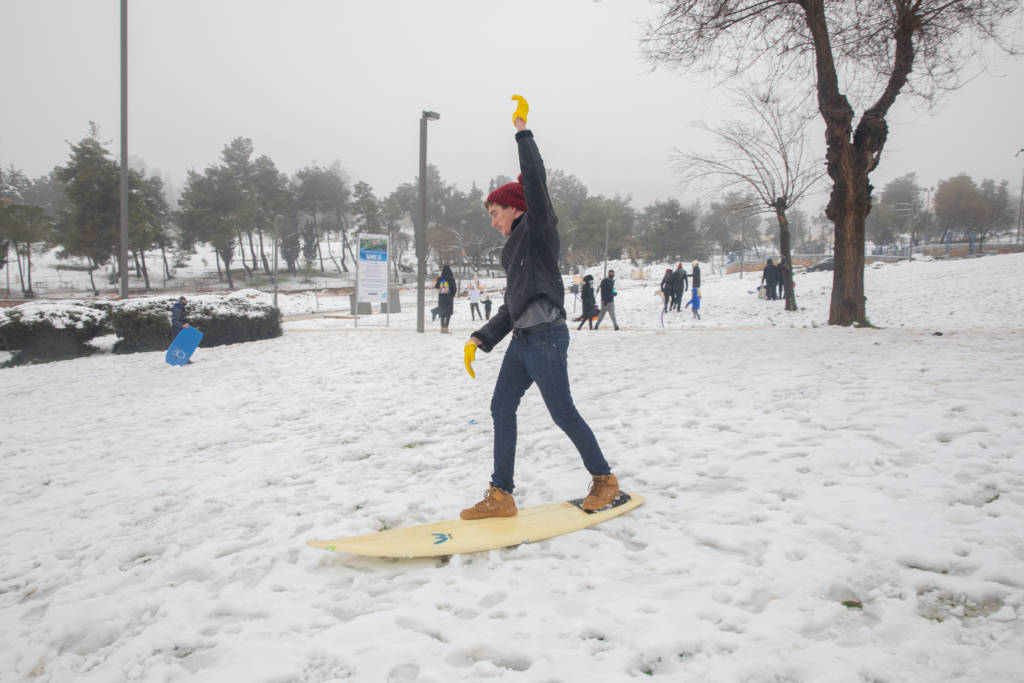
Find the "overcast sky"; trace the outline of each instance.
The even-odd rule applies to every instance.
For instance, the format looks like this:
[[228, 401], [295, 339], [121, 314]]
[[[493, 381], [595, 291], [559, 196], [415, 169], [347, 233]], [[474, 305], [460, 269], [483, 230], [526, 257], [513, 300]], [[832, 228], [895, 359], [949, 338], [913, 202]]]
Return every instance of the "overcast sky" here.
[[[446, 180], [467, 191], [474, 181], [485, 188], [490, 177], [517, 173], [511, 94], [523, 94], [531, 104], [529, 121], [548, 167], [577, 175], [592, 194], [632, 196], [635, 209], [664, 198], [697, 199], [696, 192], [678, 187], [670, 162], [674, 149], [706, 149], [707, 141], [691, 124], [703, 118], [712, 124], [723, 115], [724, 89], [667, 69], [651, 73], [639, 56], [640, 23], [653, 9], [641, 0], [523, 0], [500, 2], [481, 0], [129, 0], [129, 153], [181, 186], [188, 168], [200, 170], [217, 161], [223, 146], [237, 135], [252, 138], [256, 153], [267, 155], [288, 175], [307, 165], [340, 162], [353, 183], [363, 179], [381, 197], [417, 176], [419, 117], [424, 108], [441, 113], [440, 121], [430, 123], [428, 157]], [[37, 177], [68, 160], [68, 142], [85, 137], [90, 120], [97, 122], [112, 154], [120, 152], [119, 0], [0, 0], [0, 32], [5, 60], [0, 117], [0, 164]], [[923, 187], [959, 173], [1008, 181], [1015, 197], [1020, 187], [1024, 156], [1013, 157], [1024, 144], [1024, 62], [998, 59], [989, 72], [946, 98], [940, 111], [929, 113], [900, 102], [890, 118], [891, 133], [880, 169], [871, 177], [876, 186], [915, 170]], [[804, 209], [817, 210], [825, 201], [820, 196]]]

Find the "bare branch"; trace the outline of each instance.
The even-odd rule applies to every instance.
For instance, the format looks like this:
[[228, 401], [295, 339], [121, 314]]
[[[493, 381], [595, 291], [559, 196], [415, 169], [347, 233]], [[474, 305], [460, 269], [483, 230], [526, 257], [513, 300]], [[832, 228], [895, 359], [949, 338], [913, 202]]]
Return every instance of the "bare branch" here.
[[749, 115], [741, 121], [727, 121], [715, 127], [702, 122], [695, 126], [709, 133], [717, 141], [718, 152], [714, 154], [684, 153], [677, 151], [675, 158], [676, 173], [684, 183], [714, 179], [716, 191], [727, 192], [741, 187], [758, 198], [761, 211], [774, 213], [780, 204], [786, 208], [793, 206], [825, 176], [825, 169], [820, 156], [808, 152], [807, 133], [812, 120], [808, 115], [797, 113], [805, 108], [798, 103], [804, 99], [787, 92], [780, 94], [777, 83], [770, 81], [766, 84], [748, 84], [731, 92], [737, 108]]

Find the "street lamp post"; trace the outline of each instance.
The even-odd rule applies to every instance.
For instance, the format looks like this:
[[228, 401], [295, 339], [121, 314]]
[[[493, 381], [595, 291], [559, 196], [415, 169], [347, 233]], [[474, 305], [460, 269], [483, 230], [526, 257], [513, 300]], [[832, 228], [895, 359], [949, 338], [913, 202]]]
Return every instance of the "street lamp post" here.
[[[1022, 229], [1024, 229], [1024, 169], [1022, 169], [1022, 176], [1020, 198], [1018, 213], [1017, 234], [1017, 243], [1020, 244], [1022, 240]], [[1022, 148], [1013, 155], [1016, 157], [1024, 152], [1024, 148]]]
[[278, 243], [280, 239], [281, 227], [283, 220], [283, 215], [277, 214], [274, 223], [275, 231], [273, 249], [273, 283], [274, 287], [273, 300], [274, 309], [278, 307]]
[[121, 136], [120, 145], [121, 157], [120, 180], [120, 234], [119, 257], [121, 271], [120, 284], [120, 296], [125, 299], [128, 294], [128, 267], [127, 263], [128, 215], [128, 166], [127, 119], [127, 0], [121, 0], [120, 7], [120, 54], [121, 76], [120, 92], [121, 96]]
[[417, 331], [423, 333], [424, 329], [425, 289], [426, 265], [426, 232], [427, 211], [426, 184], [427, 166], [426, 162], [427, 142], [427, 122], [431, 120], [437, 120], [441, 117], [437, 112], [423, 110], [421, 115], [420, 124], [419, 183], [419, 220], [415, 226], [415, 243], [417, 259]]

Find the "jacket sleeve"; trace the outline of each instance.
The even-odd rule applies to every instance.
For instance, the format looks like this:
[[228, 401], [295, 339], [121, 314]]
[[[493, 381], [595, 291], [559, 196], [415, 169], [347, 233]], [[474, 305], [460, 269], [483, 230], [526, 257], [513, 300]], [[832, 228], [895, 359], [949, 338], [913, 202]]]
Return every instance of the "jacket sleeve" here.
[[[535, 215], [554, 216], [554, 212], [548, 191], [546, 179], [546, 170], [531, 130], [525, 129], [516, 133], [516, 139], [518, 146], [525, 200], [529, 211]], [[554, 221], [543, 221], [553, 226]]]
[[483, 343], [479, 346], [484, 352], [489, 352], [511, 331], [513, 326], [507, 304], [502, 304], [495, 315], [480, 329], [472, 333], [472, 336], [476, 336]]

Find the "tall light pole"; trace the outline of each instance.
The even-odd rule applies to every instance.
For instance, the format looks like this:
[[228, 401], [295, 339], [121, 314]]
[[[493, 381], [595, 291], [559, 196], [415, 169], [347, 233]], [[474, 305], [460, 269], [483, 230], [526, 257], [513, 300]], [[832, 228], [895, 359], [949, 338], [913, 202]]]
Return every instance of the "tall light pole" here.
[[423, 110], [421, 115], [420, 124], [419, 181], [419, 219], [415, 227], [415, 243], [417, 259], [417, 331], [423, 333], [424, 329], [425, 289], [426, 265], [426, 232], [427, 210], [426, 186], [427, 166], [426, 162], [427, 144], [427, 122], [431, 120], [437, 120], [441, 117], [437, 112]]
[[274, 221], [275, 235], [274, 233], [273, 256], [274, 263], [273, 268], [273, 284], [274, 288], [273, 297], [273, 304], [274, 308], [278, 308], [278, 243], [280, 239], [281, 230], [281, 226], [284, 220], [282, 214], [277, 214]]
[[128, 223], [128, 154], [127, 131], [127, 0], [121, 0], [120, 7], [120, 55], [121, 77], [121, 141], [120, 149], [121, 157], [120, 180], [120, 239], [119, 258], [121, 271], [120, 284], [120, 296], [125, 299], [128, 294], [128, 268], [127, 259]]
[[[1022, 170], [1022, 181], [1018, 214], [1017, 235], [1017, 241], [1019, 245], [1022, 240], [1022, 229], [1024, 229], [1024, 170]], [[1016, 157], [1024, 152], [1024, 148], [1022, 148], [1016, 152], [1014, 156]]]

